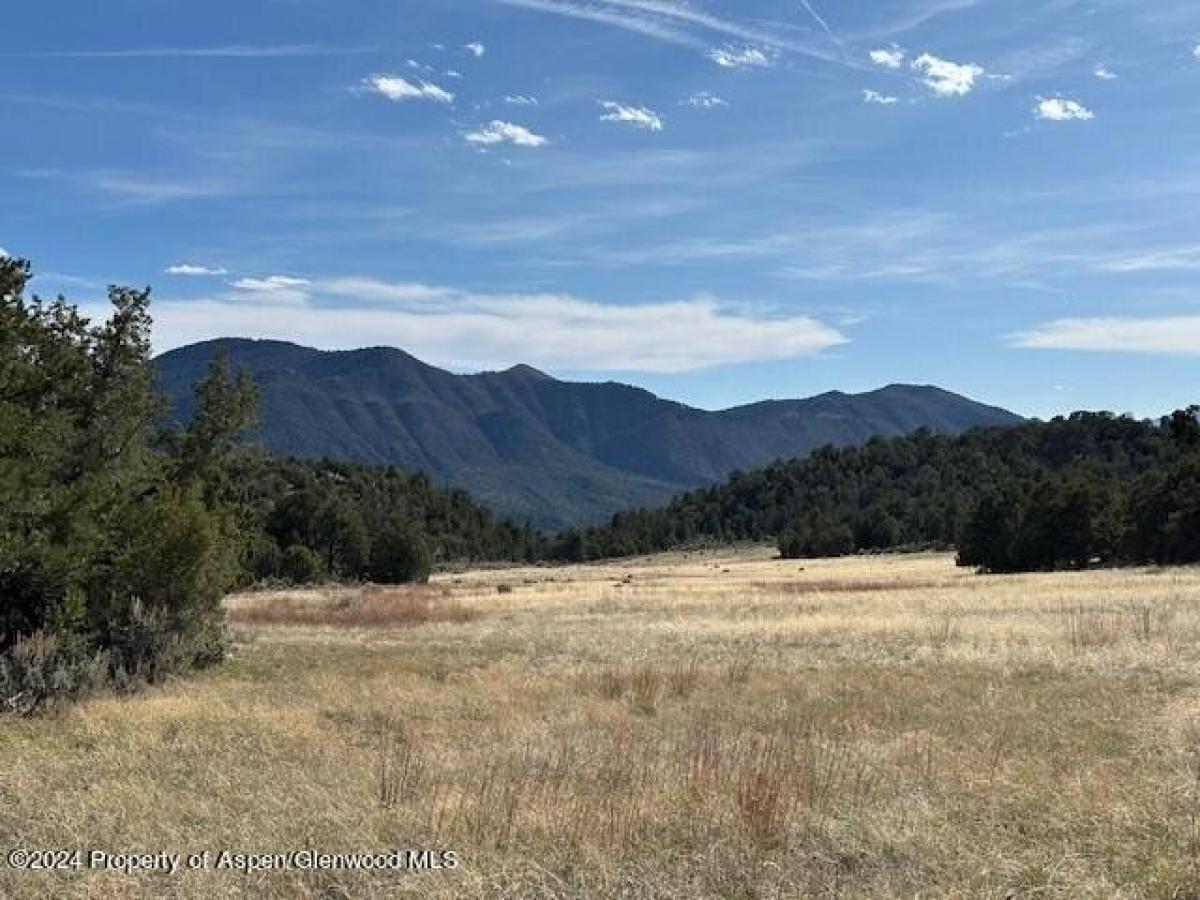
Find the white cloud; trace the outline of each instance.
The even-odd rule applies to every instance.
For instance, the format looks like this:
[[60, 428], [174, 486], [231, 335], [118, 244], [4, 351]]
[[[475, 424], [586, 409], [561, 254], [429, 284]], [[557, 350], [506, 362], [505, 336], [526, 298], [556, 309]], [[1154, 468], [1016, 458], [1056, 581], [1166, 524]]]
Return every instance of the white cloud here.
[[449, 78], [458, 79], [463, 78], [462, 73], [456, 70], [451, 69], [445, 71], [444, 75]]
[[875, 64], [890, 69], [899, 69], [905, 58], [905, 51], [897, 46], [890, 49], [877, 49], [870, 51], [869, 56], [870, 60]]
[[507, 104], [525, 106], [537, 106], [539, 102], [536, 97], [529, 95], [524, 95], [519, 94], [515, 95], [505, 95], [504, 100]]
[[4, 259], [11, 258], [11, 255], [8, 250], [1, 246], [0, 247], [0, 259]]
[[179, 276], [222, 276], [228, 274], [225, 268], [214, 268], [201, 265], [197, 265], [186, 263], [182, 263], [170, 266], [165, 270], [165, 274]]
[[544, 146], [548, 143], [548, 139], [529, 130], [522, 126], [499, 120], [495, 120], [477, 130], [466, 134], [465, 138], [468, 142], [481, 145], [493, 145], [508, 142], [517, 146], [535, 148]]
[[960, 96], [968, 94], [974, 87], [976, 79], [984, 74], [984, 68], [972, 63], [961, 64], [939, 58], [928, 53], [924, 53], [912, 62], [911, 67], [924, 76], [923, 81], [938, 96]]
[[1119, 76], [1103, 65], [1098, 65], [1094, 70], [1094, 74], [1097, 79], [1108, 81], [1117, 80]]
[[1187, 355], [1200, 354], [1200, 316], [1177, 316], [1173, 317], [1149, 318], [1098, 317], [1053, 320], [1025, 333], [1014, 335], [1011, 340], [1014, 345], [1021, 348]]
[[1200, 61], [1200, 44], [1198, 44], [1193, 48], [1192, 55], [1196, 60]]
[[897, 97], [883, 94], [874, 90], [867, 89], [863, 91], [863, 102], [870, 104], [887, 105], [892, 105], [899, 102]]
[[773, 61], [773, 56], [771, 52], [747, 45], [740, 48], [729, 47], [721, 48], [714, 48], [707, 51], [706, 56], [718, 65], [725, 68], [762, 67], [769, 67]]
[[396, 75], [374, 74], [363, 81], [367, 89], [396, 102], [411, 100], [427, 100], [447, 104], [453, 102], [455, 95], [430, 82], [423, 80], [416, 84], [410, 82], [404, 78]]
[[305, 304], [311, 299], [308, 289], [312, 284], [308, 279], [279, 275], [273, 275], [263, 278], [240, 278], [230, 284], [239, 294], [232, 295], [234, 300], [254, 299], [255, 303], [263, 307], [278, 305], [296, 306]]
[[[155, 344], [158, 351], [224, 335], [285, 339], [325, 349], [345, 349], [386, 344], [398, 346], [434, 364], [462, 368], [498, 368], [521, 362], [552, 369], [666, 372], [683, 372], [734, 363], [801, 358], [847, 342], [839, 331], [808, 316], [773, 317], [724, 306], [712, 297], [631, 305], [609, 304], [562, 294], [480, 294], [419, 284], [392, 283], [363, 278], [326, 280], [286, 279], [302, 282], [304, 299], [289, 306], [285, 314], [260, 301], [260, 291], [236, 291], [234, 295], [199, 301], [160, 301], [156, 306]], [[265, 284], [280, 280], [276, 277], [247, 280]], [[354, 296], [359, 302], [348, 305], [343, 298]]]
[[686, 105], [697, 108], [710, 109], [729, 106], [728, 102], [719, 96], [709, 91], [699, 91], [688, 96], [683, 102]]
[[1077, 101], [1060, 97], [1045, 98], [1039, 97], [1034, 111], [1037, 119], [1052, 121], [1084, 121], [1094, 119], [1094, 113]]
[[486, 51], [486, 46], [479, 42], [472, 42], [464, 45], [464, 49], [477, 58], [482, 57]]
[[602, 121], [624, 122], [646, 130], [657, 131], [663, 130], [663, 122], [660, 116], [649, 108], [638, 106], [629, 106], [610, 100], [605, 100], [600, 103], [608, 112], [600, 117]]

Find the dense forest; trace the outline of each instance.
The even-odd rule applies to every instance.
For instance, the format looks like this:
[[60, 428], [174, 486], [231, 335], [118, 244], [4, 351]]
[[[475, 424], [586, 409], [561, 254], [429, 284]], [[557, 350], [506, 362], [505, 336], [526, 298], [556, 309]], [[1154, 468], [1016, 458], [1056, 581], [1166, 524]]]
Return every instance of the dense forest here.
[[243, 559], [242, 580], [247, 583], [279, 581], [295, 583], [323, 580], [369, 580], [386, 583], [425, 579], [432, 565], [441, 563], [493, 561], [535, 561], [547, 555], [548, 539], [530, 526], [499, 519], [463, 491], [435, 486], [424, 473], [405, 473], [393, 468], [343, 462], [281, 459], [250, 448], [239, 454], [230, 467], [230, 482], [238, 492], [236, 501], [251, 535]]
[[1107, 413], [1086, 413], [1013, 427], [976, 429], [958, 437], [937, 436], [924, 429], [908, 436], [873, 440], [858, 448], [823, 448], [807, 457], [732, 476], [725, 484], [681, 495], [664, 508], [616, 514], [608, 527], [564, 534], [556, 550], [567, 558], [592, 559], [658, 551], [700, 543], [777, 540], [783, 556], [799, 558], [907, 548], [958, 548], [960, 563], [998, 572], [1134, 562], [1187, 562], [1200, 560], [1200, 428], [1195, 407], [1153, 423]]

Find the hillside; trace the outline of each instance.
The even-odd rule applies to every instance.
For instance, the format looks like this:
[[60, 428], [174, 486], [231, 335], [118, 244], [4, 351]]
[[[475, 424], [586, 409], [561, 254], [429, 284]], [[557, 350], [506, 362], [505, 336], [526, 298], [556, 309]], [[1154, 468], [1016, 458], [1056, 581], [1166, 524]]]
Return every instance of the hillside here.
[[877, 435], [899, 435], [923, 426], [951, 435], [976, 426], [1017, 424], [1020, 417], [934, 387], [895, 385], [856, 396], [833, 392], [802, 400], [763, 402], [716, 412], [695, 409], [620, 383], [578, 383], [557, 380], [527, 366], [470, 375], [447, 373], [392, 347], [330, 353], [281, 342], [228, 339], [197, 344], [166, 353], [156, 360], [161, 383], [182, 422], [192, 415], [192, 385], [203, 375], [218, 348], [227, 348], [234, 365], [250, 368], [261, 392], [260, 425], [253, 438], [276, 453], [306, 458], [330, 457], [424, 471], [441, 483], [463, 488], [499, 512], [551, 528], [603, 520], [618, 510], [664, 503], [679, 492], [717, 482], [732, 472], [802, 455], [822, 445], [852, 446]]
[[977, 429], [954, 437], [924, 432], [871, 441], [862, 446], [820, 450], [811, 455], [736, 474], [718, 485], [682, 494], [663, 507], [619, 513], [608, 525], [577, 534], [563, 552], [572, 559], [601, 558], [655, 552], [695, 543], [777, 540], [786, 556], [834, 556], [859, 550], [884, 550], [900, 546], [975, 546], [980, 538], [1002, 544], [1022, 558], [1002, 563], [1010, 569], [1053, 568], [1059, 557], [1042, 558], [1036, 554], [1066, 540], [1083, 548], [1063, 558], [1173, 561], [1200, 558], [1200, 507], [1196, 485], [1200, 474], [1200, 429], [1193, 410], [1183, 410], [1157, 423], [1104, 413], [1081, 412], [1047, 422], [1029, 421], [1015, 427]]

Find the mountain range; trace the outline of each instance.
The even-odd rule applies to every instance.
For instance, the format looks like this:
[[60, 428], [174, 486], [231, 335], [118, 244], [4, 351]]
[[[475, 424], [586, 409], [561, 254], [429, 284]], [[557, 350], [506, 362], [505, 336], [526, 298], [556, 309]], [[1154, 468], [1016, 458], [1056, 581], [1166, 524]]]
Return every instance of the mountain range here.
[[194, 344], [165, 353], [155, 359], [160, 385], [171, 401], [174, 420], [187, 421], [194, 406], [192, 389], [219, 350], [227, 351], [234, 366], [249, 368], [260, 389], [260, 424], [250, 439], [276, 453], [299, 457], [344, 459], [425, 471], [437, 482], [463, 488], [498, 512], [548, 529], [601, 521], [620, 509], [660, 504], [679, 492], [719, 482], [732, 472], [806, 454], [821, 445], [845, 446], [925, 428], [953, 435], [976, 426], [1018, 424], [1021, 416], [931, 386], [893, 385], [862, 394], [831, 392], [800, 400], [766, 401], [719, 411], [706, 411], [657, 397], [644, 389], [614, 382], [588, 383], [561, 381], [524, 364], [499, 372], [456, 374], [431, 366], [400, 350], [384, 347], [328, 352], [284, 342], [230, 338]]

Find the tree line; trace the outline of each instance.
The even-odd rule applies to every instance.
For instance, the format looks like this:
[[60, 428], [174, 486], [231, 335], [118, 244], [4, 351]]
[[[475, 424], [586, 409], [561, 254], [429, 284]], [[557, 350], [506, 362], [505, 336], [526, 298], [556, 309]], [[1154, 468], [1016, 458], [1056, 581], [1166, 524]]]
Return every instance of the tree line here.
[[1200, 561], [1200, 423], [1194, 406], [1152, 423], [1109, 413], [1077, 413], [1047, 422], [1033, 421], [1014, 427], [976, 429], [954, 438], [923, 429], [907, 436], [873, 439], [861, 447], [823, 448], [804, 458], [778, 462], [755, 472], [733, 474], [724, 484], [683, 494], [663, 508], [617, 513], [607, 526], [565, 534], [555, 547], [560, 554], [574, 559], [596, 559], [662, 551], [686, 546], [747, 541], [776, 541], [783, 557], [819, 557], [904, 548], [957, 548], [960, 563], [995, 573], [1130, 563], [1178, 563]]

